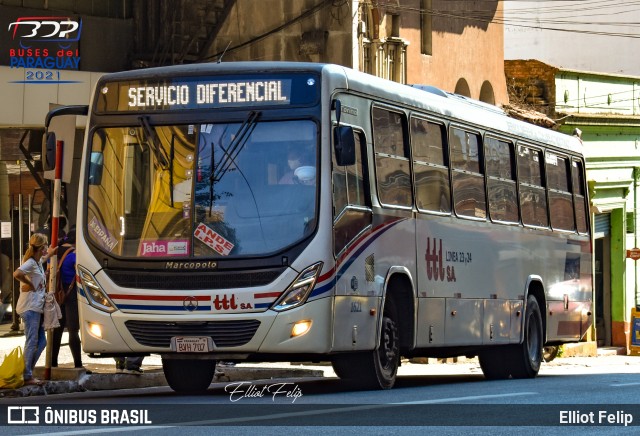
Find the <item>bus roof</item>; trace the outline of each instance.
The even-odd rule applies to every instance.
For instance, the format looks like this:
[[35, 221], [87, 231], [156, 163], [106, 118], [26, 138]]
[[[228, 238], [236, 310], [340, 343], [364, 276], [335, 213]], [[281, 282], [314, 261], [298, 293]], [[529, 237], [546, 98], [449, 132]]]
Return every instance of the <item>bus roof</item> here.
[[413, 87], [377, 77], [339, 65], [303, 62], [254, 61], [252, 62], [227, 62], [194, 64], [160, 67], [105, 74], [100, 78], [99, 83], [128, 80], [155, 79], [166, 77], [207, 75], [212, 74], [256, 73], [313, 71], [328, 76], [332, 86], [370, 95], [390, 104], [398, 104], [428, 111], [454, 121], [458, 120], [483, 129], [488, 129], [516, 137], [520, 139], [553, 146], [582, 155], [583, 151], [581, 142], [578, 138], [511, 118], [498, 108], [476, 100], [438, 90], [437, 88], [422, 86]]

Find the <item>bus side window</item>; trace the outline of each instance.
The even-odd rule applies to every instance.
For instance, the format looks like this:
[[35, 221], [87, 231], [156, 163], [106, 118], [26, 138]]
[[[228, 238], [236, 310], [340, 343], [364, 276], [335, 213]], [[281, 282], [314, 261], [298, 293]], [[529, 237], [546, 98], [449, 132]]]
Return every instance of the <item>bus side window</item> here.
[[373, 138], [375, 153], [376, 177], [379, 199], [383, 205], [411, 207], [412, 203], [412, 196], [408, 152], [405, 139], [406, 119], [403, 114], [374, 107], [372, 111], [373, 119]]
[[588, 233], [587, 222], [587, 212], [584, 179], [583, 162], [574, 160], [572, 163], [572, 174], [573, 188], [574, 204], [576, 216], [576, 225], [579, 233]]
[[415, 177], [415, 184], [416, 206], [421, 210], [445, 213], [451, 213], [451, 199], [449, 177], [448, 153], [445, 130], [443, 125], [412, 117], [410, 138], [413, 152], [413, 165]]
[[366, 170], [366, 142], [363, 133], [354, 131], [356, 161], [354, 165], [346, 166], [338, 166], [333, 153], [333, 171], [332, 175], [333, 187], [334, 233], [334, 254], [340, 253], [362, 230], [371, 225], [372, 219], [368, 190], [368, 178]]
[[94, 152], [92, 151], [90, 156], [89, 179], [89, 185], [100, 185], [102, 181], [102, 174], [104, 163], [104, 157], [102, 152]]
[[486, 205], [484, 177], [482, 173], [481, 141], [478, 135], [452, 126], [450, 130], [450, 141], [454, 207], [456, 215], [475, 218], [486, 218]]
[[547, 152], [545, 158], [550, 215], [552, 228], [563, 230], [575, 230], [574, 212], [572, 195], [570, 191], [570, 185], [569, 160], [553, 153]]
[[519, 145], [517, 158], [520, 196], [520, 204], [523, 224], [531, 226], [542, 227], [548, 227], [547, 203], [545, 190], [542, 175], [542, 155], [541, 151], [523, 145]]
[[500, 140], [490, 137], [485, 137], [485, 148], [489, 212], [492, 220], [496, 221], [514, 223], [519, 223], [517, 194], [515, 176], [515, 160], [513, 143]]

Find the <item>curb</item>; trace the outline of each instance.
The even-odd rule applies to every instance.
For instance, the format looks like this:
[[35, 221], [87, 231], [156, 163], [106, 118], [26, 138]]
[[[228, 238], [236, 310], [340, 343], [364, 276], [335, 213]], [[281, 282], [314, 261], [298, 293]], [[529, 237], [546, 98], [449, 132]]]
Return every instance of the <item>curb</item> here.
[[[98, 373], [86, 374], [85, 369], [63, 368], [51, 368], [51, 380], [39, 386], [33, 385], [12, 389], [0, 390], [0, 398], [6, 398], [38, 396], [89, 391], [133, 389], [168, 386], [164, 375], [161, 369], [151, 368], [140, 375], [108, 373]], [[314, 369], [266, 368], [254, 367], [217, 367], [211, 383], [263, 380], [286, 378], [324, 377], [323, 371]], [[45, 368], [37, 367], [34, 371], [35, 377], [42, 377]]]

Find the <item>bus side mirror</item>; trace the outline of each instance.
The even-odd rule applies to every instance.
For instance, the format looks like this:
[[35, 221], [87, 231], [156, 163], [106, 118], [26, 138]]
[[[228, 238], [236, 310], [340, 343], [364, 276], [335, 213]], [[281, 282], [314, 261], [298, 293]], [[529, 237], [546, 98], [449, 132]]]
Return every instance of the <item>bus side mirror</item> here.
[[48, 132], [43, 135], [41, 160], [42, 162], [43, 171], [50, 171], [55, 169], [56, 147], [56, 136], [54, 132]]
[[338, 166], [349, 166], [355, 164], [355, 142], [353, 128], [349, 126], [337, 126], [334, 130], [334, 147], [336, 162]]
[[100, 185], [102, 176], [103, 168], [103, 154], [100, 152], [92, 152], [91, 154], [89, 172], [89, 185]]

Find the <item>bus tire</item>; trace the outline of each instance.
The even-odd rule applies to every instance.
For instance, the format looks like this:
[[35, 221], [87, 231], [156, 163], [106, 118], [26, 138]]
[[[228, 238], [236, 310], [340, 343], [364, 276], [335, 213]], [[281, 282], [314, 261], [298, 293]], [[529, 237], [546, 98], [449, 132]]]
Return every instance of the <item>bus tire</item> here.
[[383, 312], [382, 327], [380, 335], [379, 346], [375, 350], [368, 352], [339, 355], [334, 358], [332, 362], [333, 369], [341, 379], [345, 379], [364, 389], [391, 389], [395, 383], [400, 360], [399, 326], [395, 304], [392, 299], [388, 299]]
[[211, 384], [214, 375], [216, 363], [214, 360], [188, 359], [162, 359], [162, 363], [164, 374], [168, 384], [175, 392], [182, 393], [194, 393], [205, 392]]
[[511, 355], [509, 360], [511, 368], [511, 376], [518, 379], [533, 378], [537, 376], [543, 359], [543, 343], [544, 343], [542, 318], [540, 308], [537, 300], [533, 295], [529, 295], [527, 301], [527, 306], [525, 311], [524, 330], [524, 339], [521, 344], [512, 346]]
[[508, 378], [510, 374], [508, 366], [506, 363], [507, 347], [496, 347], [481, 352], [478, 357], [481, 368], [486, 379], [491, 380], [503, 380]]

